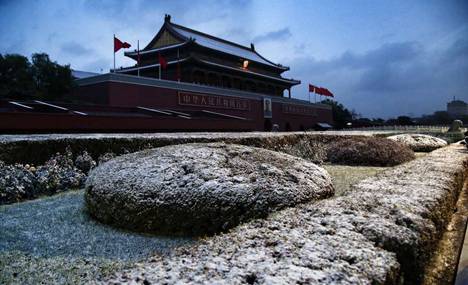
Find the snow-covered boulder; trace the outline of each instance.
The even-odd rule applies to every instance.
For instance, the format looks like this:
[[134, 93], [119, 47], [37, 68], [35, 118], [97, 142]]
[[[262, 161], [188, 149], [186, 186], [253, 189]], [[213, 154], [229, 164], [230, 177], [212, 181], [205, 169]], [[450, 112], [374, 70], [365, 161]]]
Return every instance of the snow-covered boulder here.
[[407, 145], [414, 151], [421, 152], [429, 152], [442, 147], [447, 146], [447, 142], [445, 140], [432, 136], [421, 134], [402, 134], [398, 135], [394, 135], [387, 138]]
[[86, 202], [90, 214], [102, 222], [140, 231], [190, 235], [209, 234], [227, 229], [252, 218], [263, 217], [275, 210], [316, 199], [332, 196], [334, 191], [330, 177], [325, 170], [303, 159], [285, 154], [258, 148], [220, 143], [189, 144], [161, 147], [121, 156], [104, 163], [91, 171], [86, 183]]

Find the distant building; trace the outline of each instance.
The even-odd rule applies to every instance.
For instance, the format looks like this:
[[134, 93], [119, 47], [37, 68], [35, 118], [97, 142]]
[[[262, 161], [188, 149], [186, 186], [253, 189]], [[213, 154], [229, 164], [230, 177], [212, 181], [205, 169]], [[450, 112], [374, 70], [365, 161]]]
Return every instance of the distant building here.
[[447, 103], [447, 113], [452, 117], [464, 116], [468, 116], [468, 104], [465, 102], [461, 100], [455, 100], [455, 99], [452, 101]]

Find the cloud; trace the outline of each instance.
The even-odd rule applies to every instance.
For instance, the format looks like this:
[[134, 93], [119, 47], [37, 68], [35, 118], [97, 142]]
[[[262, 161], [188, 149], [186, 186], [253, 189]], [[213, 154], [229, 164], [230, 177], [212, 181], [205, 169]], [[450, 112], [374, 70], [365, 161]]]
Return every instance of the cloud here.
[[287, 39], [291, 37], [292, 35], [289, 29], [290, 28], [284, 28], [279, 30], [268, 32], [264, 34], [257, 36], [253, 39], [253, 42], [256, 43], [270, 41], [278, 41]]
[[88, 55], [92, 54], [94, 50], [87, 48], [81, 44], [77, 43], [78, 42], [70, 41], [72, 42], [67, 42], [62, 45], [61, 48], [62, 51], [71, 55], [77, 56]]
[[[328, 60], [316, 60], [310, 57], [300, 57], [289, 63], [292, 67], [290, 74], [295, 78], [302, 79], [304, 85], [295, 89], [305, 89], [308, 82], [330, 88], [336, 95], [336, 99], [343, 103], [348, 107], [371, 117], [388, 117], [409, 114], [415, 115], [428, 114], [438, 110], [443, 110], [447, 101], [453, 96], [468, 99], [466, 92], [468, 81], [468, 41], [460, 38], [447, 48], [443, 50], [429, 51], [417, 42], [405, 42], [387, 43], [361, 54], [347, 51], [335, 58]], [[298, 91], [298, 97], [306, 98], [306, 93]]]
[[465, 57], [465, 60], [468, 53], [468, 39], [466, 38], [463, 38], [456, 40], [452, 46], [448, 49], [447, 54], [447, 55], [449, 58], [446, 59], [450, 59], [450, 57]]
[[[358, 16], [354, 13], [355, 3], [329, 3], [320, 7], [321, 11], [311, 18], [309, 11], [317, 5], [309, 1], [294, 6], [284, 1], [214, 0], [195, 1], [191, 0], [163, 1], [141, 0], [124, 1], [108, 0], [99, 1], [83, 0], [66, 2], [58, 0], [18, 1], [0, 1], [0, 53], [17, 53], [28, 55], [37, 52], [47, 52], [53, 60], [63, 64], [70, 63], [73, 69], [99, 72], [101, 67], [106, 73], [113, 64], [112, 34], [136, 46], [137, 39], [143, 47], [154, 37], [163, 22], [164, 14], [171, 14], [173, 22], [247, 46], [253, 40], [259, 53], [276, 62], [280, 62], [292, 69], [283, 76], [302, 80], [303, 84], [293, 88], [293, 97], [307, 99], [307, 82], [314, 83], [328, 88], [334, 92], [340, 102], [366, 116], [385, 117], [409, 113], [422, 114], [445, 108], [445, 103], [453, 96], [468, 100], [468, 27], [466, 1], [443, 1], [420, 4], [409, 4], [405, 1], [391, 1], [385, 5], [362, 5]], [[116, 67], [133, 65], [134, 61], [124, 56], [121, 50], [116, 55]]]
[[103, 59], [98, 59], [96, 60], [91, 62], [84, 66], [83, 70], [86, 71], [101, 73], [106, 72], [110, 67], [111, 62], [109, 60]]

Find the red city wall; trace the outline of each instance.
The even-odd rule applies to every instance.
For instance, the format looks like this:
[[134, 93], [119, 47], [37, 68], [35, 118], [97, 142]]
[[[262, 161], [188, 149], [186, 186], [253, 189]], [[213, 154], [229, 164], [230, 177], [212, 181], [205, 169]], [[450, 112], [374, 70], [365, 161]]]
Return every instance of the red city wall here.
[[123, 132], [180, 131], [194, 130], [198, 131], [209, 130], [215, 130], [232, 131], [236, 130], [247, 131], [255, 130], [255, 125], [253, 121], [228, 120], [211, 118], [195, 119], [190, 120], [176, 117], [172, 118], [158, 117], [152, 118], [108, 116], [84, 116], [68, 114], [21, 113], [0, 113], [0, 132], [5, 133], [29, 133], [62, 132]]
[[[332, 123], [332, 110], [306, 104], [298, 104], [298, 101], [282, 102], [273, 97], [265, 96], [272, 99], [272, 119], [264, 119], [263, 108], [263, 95], [254, 95], [230, 96], [223, 94], [221, 90], [214, 90], [214, 94], [178, 90], [149, 85], [110, 81], [110, 80], [76, 87], [71, 94], [74, 104], [55, 102], [51, 103], [70, 109], [69, 113], [40, 106], [36, 106], [31, 110], [20, 109], [12, 107], [7, 101], [3, 102], [3, 109], [0, 113], [0, 133], [31, 132], [121, 132], [182, 131], [255, 131], [270, 130], [275, 123], [281, 131], [293, 131], [313, 129], [317, 122]], [[191, 119], [180, 118], [175, 115], [170, 116], [148, 111], [137, 110], [137, 106], [158, 109], [168, 109], [174, 111], [191, 113]], [[202, 112], [204, 110], [244, 118], [244, 119], [225, 117]], [[71, 111], [79, 111], [89, 115], [77, 115]]]
[[[181, 105], [178, 101], [178, 92], [191, 93], [194, 92], [181, 91], [151, 86], [113, 82], [106, 82], [80, 87], [75, 94], [82, 100], [88, 100], [95, 103], [104, 101], [108, 98], [108, 104], [112, 106], [122, 106], [120, 107], [138, 106], [161, 109], [168, 109], [181, 111], [188, 110], [186, 111], [206, 110], [246, 118], [255, 121], [255, 130], [264, 130], [265, 126], [265, 120], [263, 117], [263, 102], [258, 99], [249, 99], [241, 98], [249, 101], [249, 110], [245, 110], [198, 106]], [[301, 130], [313, 128], [317, 122], [322, 122], [332, 124], [333, 120], [331, 110], [311, 107], [315, 109], [315, 115], [285, 113], [282, 108], [283, 103], [273, 101], [273, 117], [270, 124], [277, 124], [281, 130], [287, 130], [289, 124], [289, 130]], [[88, 94], [94, 94], [95, 98], [90, 98]], [[223, 96], [227, 98], [240, 98], [238, 97]], [[206, 94], [209, 96], [220, 96], [218, 95]], [[85, 88], [82, 93], [80, 88]], [[86, 93], [86, 97], [81, 95]], [[107, 87], [108, 92], [105, 91]]]

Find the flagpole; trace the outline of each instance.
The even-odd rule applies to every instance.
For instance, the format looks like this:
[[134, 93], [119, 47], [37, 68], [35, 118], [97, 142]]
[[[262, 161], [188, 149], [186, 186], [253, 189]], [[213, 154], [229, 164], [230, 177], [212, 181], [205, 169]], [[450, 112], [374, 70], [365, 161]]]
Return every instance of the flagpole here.
[[137, 44], [138, 56], [138, 60], [137, 65], [138, 63], [137, 75], [139, 78], [140, 74], [140, 57], [139, 44], [139, 40], [137, 40]]
[[115, 72], [115, 35], [114, 33], [113, 38], [114, 49], [113, 56], [113, 65], [114, 69], [113, 67], [113, 72]]
[[179, 48], [177, 48], [177, 78], [179, 83], [180, 81], [180, 76], [181, 78], [180, 70], [180, 66], [179, 59], [180, 61], [179, 54]]

